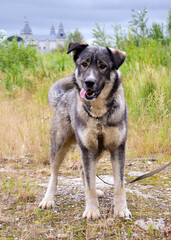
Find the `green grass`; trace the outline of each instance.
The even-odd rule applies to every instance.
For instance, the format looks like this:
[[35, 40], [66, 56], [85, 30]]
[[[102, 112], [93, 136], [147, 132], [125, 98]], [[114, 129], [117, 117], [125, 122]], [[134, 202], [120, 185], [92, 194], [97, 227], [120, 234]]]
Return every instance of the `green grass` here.
[[[10, 154], [20, 152], [17, 142], [21, 142], [25, 147], [25, 151], [32, 152], [36, 152], [38, 159], [48, 159], [47, 143], [49, 138], [48, 133], [52, 112], [49, 112], [47, 105], [47, 96], [49, 88], [56, 80], [72, 74], [75, 66], [71, 55], [66, 53], [54, 52], [43, 54], [36, 51], [30, 44], [27, 47], [14, 41], [4, 45], [0, 45], [0, 79], [1, 77], [0, 88], [1, 92], [0, 97], [5, 103], [1, 102], [1, 112], [6, 122], [1, 118], [1, 124], [7, 125], [0, 132], [4, 134], [5, 129], [9, 129], [8, 125], [13, 125], [13, 119], [15, 119], [15, 123], [13, 132], [14, 138], [10, 134], [7, 140], [4, 136], [5, 142], [0, 143], [2, 154], [6, 148]], [[121, 47], [127, 54], [126, 60], [120, 69], [122, 75], [124, 88], [129, 112], [128, 145], [128, 157], [135, 156], [163, 154], [170, 153], [169, 147], [171, 139], [170, 127], [171, 105], [171, 44], [164, 45], [160, 42], [144, 39], [139, 46], [136, 46], [131, 38]], [[14, 101], [13, 107], [9, 106], [12, 102], [10, 101]], [[17, 120], [19, 115], [22, 121]], [[51, 116], [47, 120], [46, 116]], [[6, 110], [7, 108], [12, 110]]]
[[126, 97], [127, 101], [132, 117], [146, 115], [155, 120], [163, 118], [170, 114], [171, 108], [170, 99], [171, 101], [171, 80], [171, 44], [167, 46], [164, 46], [159, 42], [153, 40], [146, 42], [142, 45], [137, 47], [132, 43], [127, 44], [124, 50], [126, 51], [127, 55], [126, 61], [123, 65], [121, 69], [123, 75], [123, 79], [125, 90]]

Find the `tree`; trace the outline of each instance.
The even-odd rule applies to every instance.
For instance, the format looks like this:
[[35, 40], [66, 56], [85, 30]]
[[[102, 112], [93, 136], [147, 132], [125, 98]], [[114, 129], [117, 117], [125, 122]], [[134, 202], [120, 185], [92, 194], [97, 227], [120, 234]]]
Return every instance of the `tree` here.
[[143, 36], [146, 37], [148, 32], [147, 24], [148, 18], [146, 18], [146, 16], [147, 12], [148, 12], [146, 8], [142, 9], [144, 10], [138, 10], [136, 13], [134, 9], [132, 9], [132, 21], [128, 22], [130, 23], [130, 26], [132, 31], [138, 39]]
[[123, 49], [125, 47], [126, 37], [126, 32], [123, 31], [121, 25], [119, 24], [117, 24], [113, 26], [114, 31], [115, 41], [116, 48], [121, 49]]
[[163, 27], [164, 26], [157, 23], [153, 23], [151, 29], [149, 29], [149, 33], [148, 36], [151, 40], [152, 39], [159, 41], [160, 40], [161, 42], [164, 38]]
[[69, 32], [67, 35], [67, 39], [64, 46], [63, 50], [66, 52], [68, 48], [69, 43], [72, 42], [82, 42], [82, 43], [84, 42], [84, 38], [82, 34], [78, 29], [77, 27], [74, 32]]
[[171, 9], [169, 10], [168, 23], [167, 27], [168, 37], [171, 38]]
[[93, 45], [98, 45], [103, 47], [107, 47], [108, 45], [108, 47], [112, 45], [111, 40], [112, 38], [108, 35], [106, 34], [104, 26], [103, 29], [100, 27], [98, 23], [94, 24], [96, 25], [96, 29], [94, 29], [92, 30], [93, 38], [94, 38]]
[[82, 34], [78, 29], [77, 27], [74, 32], [71, 32], [67, 34], [67, 41], [65, 43], [64, 50], [65, 52], [68, 48], [69, 43], [72, 42], [82, 42], [82, 43], [84, 42], [84, 38]]
[[84, 38], [80, 31], [79, 31], [77, 27], [73, 33], [71, 31], [68, 35], [67, 38], [67, 42], [84, 42]]

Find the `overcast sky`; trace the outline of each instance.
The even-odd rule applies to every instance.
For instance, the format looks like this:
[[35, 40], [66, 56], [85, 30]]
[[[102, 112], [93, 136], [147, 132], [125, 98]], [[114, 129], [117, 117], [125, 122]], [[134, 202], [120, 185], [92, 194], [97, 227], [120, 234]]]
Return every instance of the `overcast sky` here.
[[152, 22], [162, 23], [166, 25], [169, 9], [171, 9], [171, 0], [83, 0], [13, 0], [0, 0], [0, 29], [3, 29], [7, 31], [9, 35], [14, 34], [19, 34], [24, 25], [24, 16], [28, 20], [33, 33], [34, 35], [49, 34], [52, 23], [57, 30], [60, 22], [63, 22], [65, 33], [71, 32], [78, 28], [86, 40], [92, 38], [92, 29], [95, 28], [95, 23], [99, 23], [102, 28], [105, 24], [105, 28], [108, 33], [112, 33], [112, 29], [111, 25], [120, 24], [124, 28], [128, 26], [131, 19], [131, 9], [139, 10], [145, 7], [149, 10], [147, 16], [149, 20], [147, 25], [151, 26]]

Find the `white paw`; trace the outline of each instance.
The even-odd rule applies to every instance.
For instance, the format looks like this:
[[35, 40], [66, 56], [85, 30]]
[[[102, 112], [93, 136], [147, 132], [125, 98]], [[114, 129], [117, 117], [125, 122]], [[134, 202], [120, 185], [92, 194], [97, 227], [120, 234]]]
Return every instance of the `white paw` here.
[[131, 213], [126, 206], [122, 206], [124, 207], [114, 207], [114, 218], [118, 218], [117, 217], [121, 218], [130, 219], [132, 217]]
[[55, 207], [55, 205], [54, 200], [50, 199], [42, 198], [44, 199], [40, 202], [39, 207], [39, 208], [44, 209], [50, 209]]
[[100, 216], [100, 212], [98, 208], [92, 208], [94, 209], [89, 208], [91, 209], [87, 208], [86, 209], [83, 214], [83, 218], [87, 218], [89, 220], [94, 220], [99, 218]]
[[100, 190], [96, 190], [97, 197], [103, 197], [104, 196], [104, 192]]

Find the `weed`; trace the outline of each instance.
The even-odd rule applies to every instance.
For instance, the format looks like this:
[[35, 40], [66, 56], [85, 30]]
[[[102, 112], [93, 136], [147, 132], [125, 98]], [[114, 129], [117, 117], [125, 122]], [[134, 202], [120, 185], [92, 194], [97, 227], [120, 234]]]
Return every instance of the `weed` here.
[[128, 229], [128, 238], [132, 237], [131, 236], [131, 229]]

